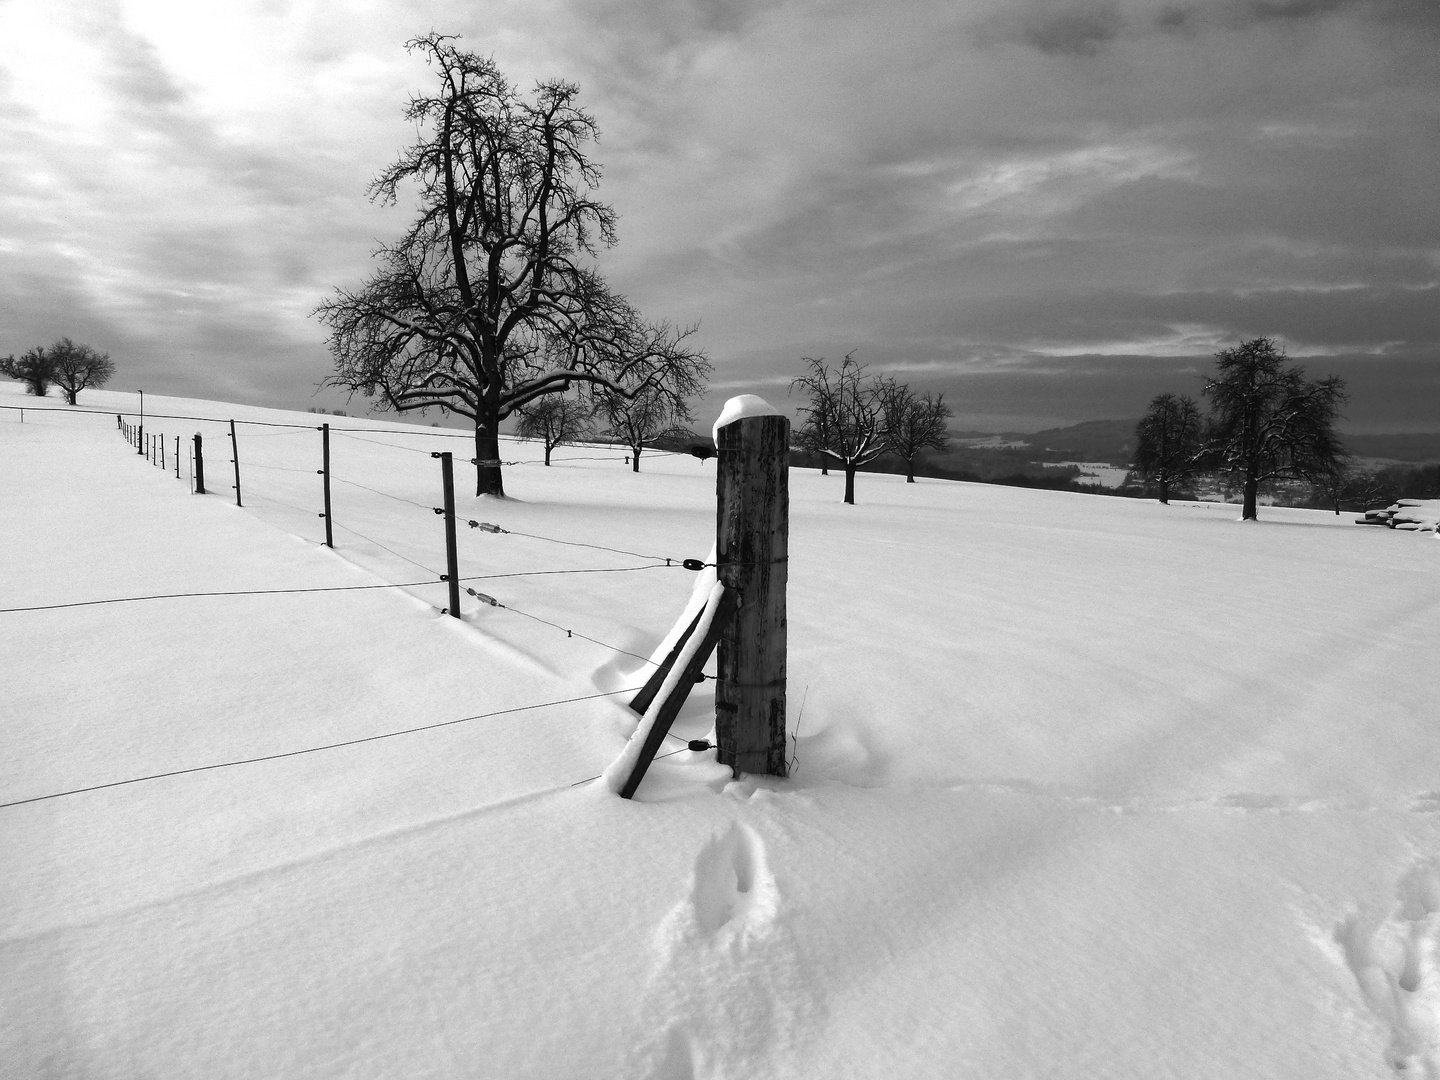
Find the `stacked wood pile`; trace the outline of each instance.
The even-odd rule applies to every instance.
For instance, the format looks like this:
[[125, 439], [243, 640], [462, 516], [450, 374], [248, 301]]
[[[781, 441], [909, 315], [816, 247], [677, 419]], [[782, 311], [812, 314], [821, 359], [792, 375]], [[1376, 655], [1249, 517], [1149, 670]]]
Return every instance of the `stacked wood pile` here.
[[1402, 499], [1384, 509], [1369, 510], [1355, 519], [1357, 524], [1378, 525], [1409, 531], [1440, 531], [1440, 500]]

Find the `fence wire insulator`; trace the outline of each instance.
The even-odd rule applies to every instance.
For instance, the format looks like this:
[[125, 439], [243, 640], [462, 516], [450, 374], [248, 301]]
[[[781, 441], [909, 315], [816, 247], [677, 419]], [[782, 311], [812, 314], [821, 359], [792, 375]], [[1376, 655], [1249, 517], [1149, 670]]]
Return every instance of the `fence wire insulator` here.
[[[684, 569], [697, 572], [705, 568], [705, 564], [702, 560], [690, 558], [683, 560], [682, 565]], [[669, 565], [669, 559], [666, 564]]]
[[475, 590], [467, 587], [466, 592], [471, 596], [482, 602], [495, 607], [502, 607], [498, 600], [493, 597]]
[[443, 508], [432, 508], [436, 515], [443, 515], [445, 512]]
[[471, 528], [475, 528], [485, 532], [496, 534], [505, 533], [509, 532], [496, 524], [469, 520], [468, 523]]
[[699, 752], [708, 750], [713, 748], [711, 743], [708, 740], [702, 739], [696, 740], [689, 740], [687, 746], [689, 750]]

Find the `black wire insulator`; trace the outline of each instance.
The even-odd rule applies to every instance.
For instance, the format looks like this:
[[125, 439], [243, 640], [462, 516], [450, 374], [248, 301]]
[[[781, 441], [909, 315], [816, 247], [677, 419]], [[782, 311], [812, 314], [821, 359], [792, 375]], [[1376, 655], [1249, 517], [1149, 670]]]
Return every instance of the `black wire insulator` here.
[[683, 560], [682, 565], [685, 569], [697, 572], [705, 568], [705, 564], [702, 560], [690, 558]]
[[712, 749], [712, 745], [708, 740], [701, 739], [697, 740], [690, 740], [687, 745], [689, 750], [699, 752]]

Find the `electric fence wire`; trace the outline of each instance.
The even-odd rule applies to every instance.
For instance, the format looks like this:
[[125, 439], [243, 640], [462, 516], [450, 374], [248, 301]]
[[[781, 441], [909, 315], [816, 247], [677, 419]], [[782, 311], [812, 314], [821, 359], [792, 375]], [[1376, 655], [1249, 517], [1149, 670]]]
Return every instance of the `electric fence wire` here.
[[[373, 583], [363, 585], [196, 591], [103, 598], [47, 604], [0, 608], [0, 614], [8, 614], [134, 602], [176, 599], [321, 593], [386, 589], [404, 589], [445, 583], [440, 575], [418, 564], [414, 564], [434, 574], [433, 578], [422, 581]], [[524, 577], [628, 572], [665, 567], [660, 563], [645, 566], [617, 568], [590, 568], [563, 570], [525, 571], [458, 577], [460, 582]], [[597, 643], [618, 652], [622, 651], [598, 640]], [[498, 603], [492, 606], [505, 606]]]
[[395, 557], [432, 575], [438, 580], [441, 576], [440, 572], [398, 553], [386, 545], [372, 538], [338, 522], [332, 522], [333, 526], [376, 546], [389, 553]]
[[468, 594], [491, 606], [510, 611], [566, 633], [567, 637], [577, 637], [617, 653], [632, 657], [652, 666], [658, 666], [651, 658], [617, 647], [551, 621], [529, 613], [467, 588]]
[[[469, 526], [491, 532], [503, 533], [557, 544], [605, 551], [653, 561], [643, 566], [615, 568], [587, 568], [568, 570], [528, 571], [457, 577], [457, 582], [523, 577], [626, 572], [682, 566], [690, 570], [698, 560], [680, 560], [601, 545], [574, 541], [505, 529], [498, 526], [471, 520]], [[616, 653], [634, 658], [652, 666], [656, 663], [650, 658], [619, 647], [501, 602], [473, 589], [465, 589], [468, 594], [491, 606], [506, 610], [566, 633], [567, 638], [577, 637]], [[386, 586], [368, 586], [360, 588], [409, 587], [444, 582], [440, 573], [397, 552], [376, 540], [349, 527], [331, 522], [337, 527], [434, 576], [437, 581]], [[332, 475], [332, 479], [426, 510], [435, 508]], [[46, 610], [54, 607], [77, 606], [87, 603], [123, 602], [127, 600], [171, 598], [157, 595], [152, 597], [121, 598], [109, 601], [93, 601], [72, 605], [51, 605], [33, 608], [0, 609], [0, 613], [29, 610]], [[253, 595], [270, 592], [340, 591], [348, 586], [335, 589], [258, 590], [248, 591], [243, 595]], [[263, 495], [254, 497], [307, 514], [311, 512], [292, 504]], [[213, 595], [239, 595], [229, 592], [170, 594], [172, 598]], [[386, 443], [378, 444], [418, 453], [430, 453]], [[374, 440], [356, 439], [362, 443]], [[309, 470], [286, 470], [300, 472]]]
[[[246, 432], [247, 441], [251, 439], [281, 437], [297, 437], [312, 429], [303, 428], [296, 430], [289, 430], [270, 432]], [[216, 420], [212, 422], [226, 425], [227, 421]], [[250, 423], [245, 421], [237, 421], [237, 424]]]
[[[688, 740], [680, 740], [687, 742], [686, 746], [665, 754], [656, 755], [651, 762], [664, 759], [693, 749], [688, 745]], [[570, 786], [573, 787], [588, 783], [599, 778], [605, 774], [602, 773], [576, 782]], [[680, 739], [678, 735], [673, 737]], [[3, 808], [3, 804], [0, 804], [0, 808]]]
[[376, 489], [352, 480], [336, 476], [332, 472], [331, 481], [342, 483], [400, 502], [405, 503], [426, 511], [433, 511], [433, 506], [421, 503], [411, 499]]
[[683, 565], [684, 560], [669, 557], [583, 542], [564, 540], [543, 535], [507, 529], [490, 523], [469, 520], [468, 524], [473, 529], [478, 529], [482, 531], [524, 537], [562, 545], [601, 550], [643, 559], [662, 560], [668, 563], [673, 561], [676, 565]]
[[198, 591], [105, 598], [49, 604], [0, 608], [0, 614], [6, 614], [53, 610], [134, 602], [178, 599], [322, 593], [416, 587], [436, 583], [432, 581], [388, 583], [342, 586], [231, 590]]
[[431, 451], [362, 437], [342, 431], [331, 429], [332, 434], [337, 434], [344, 438], [357, 442], [370, 444], [428, 456]]
[[317, 471], [313, 469], [298, 468], [286, 466], [269, 465], [251, 461], [245, 461], [245, 469], [257, 468], [275, 471], [281, 471], [302, 474], [314, 475]]
[[0, 803], [0, 810], [70, 796], [177, 776], [284, 759], [346, 747], [507, 715], [627, 694], [637, 693], [640, 687], [617, 690], [497, 710], [471, 716], [428, 724], [301, 749], [168, 771], [72, 789]]
[[256, 493], [247, 487], [246, 492], [246, 498], [250, 500], [256, 499], [278, 505], [308, 516], [316, 512], [265, 494]]

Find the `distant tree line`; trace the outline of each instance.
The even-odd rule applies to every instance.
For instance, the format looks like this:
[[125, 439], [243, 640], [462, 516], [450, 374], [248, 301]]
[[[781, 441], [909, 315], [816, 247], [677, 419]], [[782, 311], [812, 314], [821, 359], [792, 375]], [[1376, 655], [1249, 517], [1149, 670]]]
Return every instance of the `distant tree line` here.
[[1137, 426], [1134, 471], [1162, 502], [1204, 474], [1215, 476], [1240, 492], [1243, 520], [1257, 519], [1259, 494], [1265, 485], [1305, 483], [1316, 489], [1331, 487], [1338, 491], [1348, 467], [1348, 455], [1335, 429], [1346, 396], [1344, 381], [1334, 376], [1310, 381], [1301, 366], [1287, 363], [1283, 349], [1271, 338], [1259, 337], [1216, 354], [1216, 372], [1202, 387], [1211, 409], [1203, 420], [1196, 402], [1185, 396], [1168, 393], [1157, 396]]
[[108, 354], [100, 353], [89, 345], [76, 343], [67, 337], [63, 337], [49, 347], [34, 347], [17, 358], [12, 355], [0, 359], [0, 374], [25, 383], [27, 393], [39, 397], [45, 397], [52, 383], [60, 387], [69, 405], [76, 405], [78, 393], [87, 388], [102, 387], [114, 374], [115, 366]]

